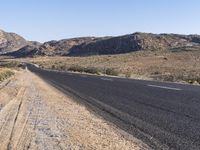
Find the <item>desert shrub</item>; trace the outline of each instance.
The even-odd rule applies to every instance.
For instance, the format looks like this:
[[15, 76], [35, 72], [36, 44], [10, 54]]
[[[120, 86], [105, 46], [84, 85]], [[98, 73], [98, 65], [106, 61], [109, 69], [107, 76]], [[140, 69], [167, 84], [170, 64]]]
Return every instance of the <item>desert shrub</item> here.
[[170, 81], [171, 82], [175, 81], [175, 77], [172, 75], [167, 75], [165, 76], [164, 76], [163, 80], [166, 81]]
[[70, 67], [69, 66], [68, 71], [81, 72], [89, 73], [94, 74], [99, 74], [100, 70], [98, 68], [92, 67], [83, 67], [76, 65], [74, 65]]
[[80, 66], [76, 65], [73, 65], [69, 67], [68, 70], [69, 71], [80, 72], [84, 72], [84, 68]]
[[192, 79], [186, 79], [186, 83], [187, 82], [190, 84], [194, 84], [196, 80], [191, 78]]
[[101, 69], [93, 67], [84, 67], [77, 65], [73, 65], [69, 67], [68, 70], [68, 71], [81, 72], [89, 73], [93, 74], [97, 74], [99, 75], [101, 73], [114, 76], [118, 76], [119, 74], [120, 73], [116, 70], [112, 68], [108, 68], [103, 70], [104, 69]]
[[118, 76], [119, 74], [120, 73], [116, 70], [112, 68], [108, 68], [105, 70], [105, 74], [114, 76]]
[[198, 79], [197, 77], [197, 81], [200, 85], [200, 76]]
[[0, 81], [2, 81], [8, 78], [13, 75], [14, 75], [14, 72], [13, 72], [9, 70], [5, 70], [1, 72], [0, 73]]
[[20, 62], [4, 62], [0, 63], [1, 68], [2, 67], [9, 68], [18, 68], [18, 67], [20, 64]]
[[126, 78], [130, 78], [131, 76], [131, 72], [126, 72], [125, 75]]
[[66, 70], [66, 66], [64, 65], [60, 65], [59, 68], [61, 70]]
[[196, 78], [190, 78], [186, 79], [186, 83], [187, 82], [191, 84], [198, 83], [200, 84], [200, 78], [194, 77]]
[[94, 74], [99, 74], [99, 69], [97, 68], [91, 67], [87, 67], [89, 68], [84, 68], [84, 72]]
[[52, 64], [51, 69], [55, 70], [57, 68], [55, 67], [57, 66], [53, 65]]
[[153, 79], [158, 80], [164, 81], [168, 81], [172, 82], [176, 80], [175, 76], [171, 75], [155, 75], [157, 76], [152, 76]]
[[156, 71], [151, 74], [153, 75], [157, 75], [162, 74], [158, 71]]

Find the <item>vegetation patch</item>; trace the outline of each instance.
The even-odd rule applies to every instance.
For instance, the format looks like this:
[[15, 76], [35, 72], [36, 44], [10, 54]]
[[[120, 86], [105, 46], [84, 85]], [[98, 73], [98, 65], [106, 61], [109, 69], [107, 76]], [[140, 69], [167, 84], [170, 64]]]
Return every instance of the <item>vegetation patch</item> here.
[[18, 69], [20, 67], [21, 63], [16, 61], [3, 61], [5, 62], [0, 62], [0, 67], [5, 68], [13, 68]]
[[113, 68], [109, 68], [105, 69], [105, 72], [104, 73], [108, 75], [117, 76], [119, 75], [119, 72]]
[[12, 76], [13, 74], [14, 76], [14, 72], [8, 69], [0, 69], [0, 81], [2, 81]]
[[153, 79], [162, 81], [181, 82], [195, 84], [199, 83], [200, 73], [200, 49], [187, 47], [185, 51], [180, 49], [180, 52], [176, 52], [170, 51], [168, 52], [164, 51], [160, 52], [144, 51], [140, 51], [132, 53], [115, 55], [88, 56], [86, 57], [41, 57], [35, 58], [21, 59], [19, 60], [24, 62], [29, 61], [47, 69], [67, 71], [68, 70], [72, 71], [93, 73], [105, 75], [105, 74], [112, 75], [118, 75], [123, 77], [141, 79]]
[[117, 76], [119, 75], [119, 72], [116, 70], [112, 68], [107, 68], [103, 69], [94, 67], [84, 67], [77, 65], [73, 65], [69, 67], [68, 70], [68, 71], [81, 72], [87, 73], [101, 75], [99, 74], [104, 74], [108, 75]]
[[126, 72], [125, 75], [126, 78], [131, 78], [131, 74], [132, 76], [131, 72]]
[[200, 77], [198, 78], [192, 78], [186, 79], [186, 83], [187, 82], [191, 84], [200, 84]]
[[161, 81], [168, 81], [173, 82], [182, 81], [186, 82], [190, 84], [200, 84], [200, 76], [198, 74], [194, 75], [190, 74], [190, 75], [183, 76], [183, 75], [172, 74], [166, 75], [161, 74], [157, 75], [151, 76], [153, 79]]
[[97, 68], [93, 67], [83, 67], [76, 65], [74, 65], [70, 67], [69, 66], [68, 71], [81, 72], [89, 73], [94, 74], [100, 74], [101, 71]]

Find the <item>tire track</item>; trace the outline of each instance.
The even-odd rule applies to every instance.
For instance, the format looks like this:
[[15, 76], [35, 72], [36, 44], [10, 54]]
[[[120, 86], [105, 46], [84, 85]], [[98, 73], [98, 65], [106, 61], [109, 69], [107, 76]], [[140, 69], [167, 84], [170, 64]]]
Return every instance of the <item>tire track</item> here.
[[24, 88], [21, 88], [18, 93], [17, 97], [8, 104], [3, 109], [0, 114], [0, 116], [5, 116], [1, 114], [7, 114], [5, 118], [0, 119], [1, 120], [0, 124], [1, 128], [0, 137], [0, 144], [1, 142], [0, 148], [2, 149], [6, 149], [10, 150], [10, 141], [13, 135], [14, 126], [15, 126], [21, 106], [23, 97], [25, 90]]
[[[22, 118], [27, 118], [23, 121], [25, 122], [21, 125], [17, 125], [18, 129], [21, 126], [23, 126], [18, 136], [12, 141], [16, 141], [13, 149], [18, 150], [25, 149], [29, 149], [31, 146], [31, 142], [35, 136], [35, 129], [38, 123], [39, 110], [41, 106], [40, 107], [41, 101], [40, 103], [40, 98], [37, 91], [34, 86], [30, 85], [29, 84], [29, 88], [24, 96], [26, 97], [26, 101], [24, 102], [23, 111], [20, 115], [21, 117]], [[22, 116], [27, 113], [26, 117]], [[18, 122], [22, 122], [20, 121], [24, 119], [19, 119], [21, 120]], [[34, 94], [34, 98], [33, 96]], [[17, 129], [16, 130], [17, 132]]]

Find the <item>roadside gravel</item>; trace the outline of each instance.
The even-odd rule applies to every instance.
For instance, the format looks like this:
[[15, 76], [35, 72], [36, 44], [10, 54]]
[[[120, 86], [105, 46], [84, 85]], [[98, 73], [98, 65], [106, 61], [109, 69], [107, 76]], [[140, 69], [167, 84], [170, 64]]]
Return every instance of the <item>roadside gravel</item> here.
[[121, 131], [115, 126], [89, 111], [86, 107], [79, 104], [49, 85], [41, 79], [28, 71], [19, 71], [10, 81], [6, 81], [0, 84], [5, 86], [0, 87], [0, 149], [18, 150], [26, 149], [35, 150], [52, 150], [85, 149], [106, 149], [110, 150], [114, 149], [125, 150], [140, 150], [149, 149], [147, 145], [146, 145], [139, 140]]

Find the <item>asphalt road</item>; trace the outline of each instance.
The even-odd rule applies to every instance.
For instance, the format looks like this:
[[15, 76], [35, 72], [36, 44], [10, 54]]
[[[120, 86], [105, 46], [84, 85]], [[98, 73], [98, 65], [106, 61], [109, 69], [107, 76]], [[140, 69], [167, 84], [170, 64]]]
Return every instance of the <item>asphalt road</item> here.
[[146, 81], [126, 79], [122, 79], [109, 77], [95, 76], [65, 72], [59, 72], [43, 70], [32, 65], [28, 65], [29, 70], [35, 73], [66, 94], [70, 94], [75, 97], [81, 102], [84, 103], [101, 115], [121, 128], [136, 137], [142, 140], [146, 143], [153, 149], [200, 150], [200, 86], [184, 85], [183, 84], [167, 83], [152, 81]]

